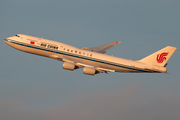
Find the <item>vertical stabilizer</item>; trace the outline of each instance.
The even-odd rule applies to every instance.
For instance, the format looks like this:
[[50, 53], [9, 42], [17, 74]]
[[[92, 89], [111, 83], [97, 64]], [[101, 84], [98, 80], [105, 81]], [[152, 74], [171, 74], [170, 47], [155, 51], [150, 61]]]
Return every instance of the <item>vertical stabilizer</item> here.
[[147, 64], [159, 66], [163, 66], [161, 67], [165, 66], [165, 65], [174, 52], [175, 52], [176, 48], [177, 47], [168, 46], [164, 48], [146, 57], [140, 60], [139, 61]]

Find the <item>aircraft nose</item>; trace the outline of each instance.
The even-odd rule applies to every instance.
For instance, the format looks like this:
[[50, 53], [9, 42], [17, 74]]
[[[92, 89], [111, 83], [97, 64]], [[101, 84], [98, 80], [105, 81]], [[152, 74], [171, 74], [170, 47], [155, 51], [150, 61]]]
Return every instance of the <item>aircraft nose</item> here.
[[11, 44], [12, 37], [8, 37], [4, 39], [4, 42], [9, 45], [10, 42]]
[[7, 43], [11, 40], [9, 38], [5, 38], [4, 41], [6, 43]]
[[10, 41], [10, 38], [12, 37], [7, 37], [9, 38], [5, 38], [4, 41], [6, 42]]

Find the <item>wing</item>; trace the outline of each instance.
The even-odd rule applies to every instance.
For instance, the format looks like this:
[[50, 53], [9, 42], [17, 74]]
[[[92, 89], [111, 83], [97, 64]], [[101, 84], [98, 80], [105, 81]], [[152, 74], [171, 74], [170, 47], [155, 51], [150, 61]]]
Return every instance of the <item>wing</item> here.
[[83, 49], [95, 52], [102, 53], [104, 53], [102, 54], [106, 53], [107, 50], [113, 47], [122, 42], [123, 41], [118, 41], [109, 43], [96, 47], [91, 48], [85, 47], [81, 47], [81, 49]]
[[81, 63], [76, 63], [75, 65], [79, 67], [88, 67], [96, 69], [98, 72], [103, 72], [101, 73], [106, 72], [104, 73], [111, 72], [115, 72], [115, 70], [107, 69], [99, 67], [89, 65]]
[[104, 73], [111, 72], [115, 72], [115, 70], [108, 69], [99, 67], [86, 64], [80, 62], [67, 57], [55, 55], [51, 55], [50, 57], [57, 60], [70, 63], [74, 64], [77, 68], [81, 68], [88, 67], [93, 68], [99, 72]]

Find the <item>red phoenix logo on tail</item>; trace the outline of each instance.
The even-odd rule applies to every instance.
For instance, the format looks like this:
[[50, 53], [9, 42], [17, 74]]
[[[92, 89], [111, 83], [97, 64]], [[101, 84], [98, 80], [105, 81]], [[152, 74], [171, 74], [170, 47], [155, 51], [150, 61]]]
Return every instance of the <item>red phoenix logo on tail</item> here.
[[168, 55], [168, 53], [160, 53], [162, 54], [158, 54], [156, 59], [158, 63], [162, 63], [165, 59], [166, 61], [166, 57], [164, 57]]

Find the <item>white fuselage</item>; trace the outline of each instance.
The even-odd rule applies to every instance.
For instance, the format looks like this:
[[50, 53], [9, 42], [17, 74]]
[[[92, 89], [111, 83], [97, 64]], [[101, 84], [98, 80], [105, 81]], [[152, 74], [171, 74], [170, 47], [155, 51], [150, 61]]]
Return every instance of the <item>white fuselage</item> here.
[[158, 72], [164, 73], [167, 71], [165, 67], [156, 66], [147, 64], [140, 62], [121, 58], [108, 55], [89, 51], [87, 50], [83, 50], [69, 45], [62, 43], [41, 38], [24, 35], [20, 34], [17, 36], [10, 37], [5, 39], [5, 42], [12, 47], [22, 51], [30, 53], [47, 57], [53, 58], [52, 56], [63, 56], [72, 60], [76, 62], [88, 65], [107, 69], [114, 70], [117, 72], [153, 72], [160, 73]]

